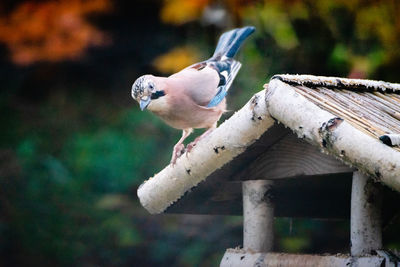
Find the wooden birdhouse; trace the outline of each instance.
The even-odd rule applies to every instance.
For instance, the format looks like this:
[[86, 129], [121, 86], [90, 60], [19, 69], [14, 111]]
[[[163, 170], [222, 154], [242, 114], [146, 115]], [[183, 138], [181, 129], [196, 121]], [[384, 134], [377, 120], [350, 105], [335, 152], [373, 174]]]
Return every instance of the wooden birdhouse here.
[[[151, 214], [166, 212], [175, 213], [243, 215], [243, 249], [228, 249], [222, 259], [221, 266], [396, 266], [400, 263], [398, 256], [384, 249], [382, 241], [382, 223], [400, 212], [400, 89], [400, 85], [387, 82], [302, 75], [275, 75], [262, 91], [253, 96], [247, 104], [196, 145], [189, 154], [181, 156], [174, 167], [170, 165], [142, 184], [137, 192], [141, 203]], [[350, 237], [351, 247], [348, 255], [304, 255], [273, 252], [273, 217], [300, 217], [329, 219], [338, 218], [350, 218]]]

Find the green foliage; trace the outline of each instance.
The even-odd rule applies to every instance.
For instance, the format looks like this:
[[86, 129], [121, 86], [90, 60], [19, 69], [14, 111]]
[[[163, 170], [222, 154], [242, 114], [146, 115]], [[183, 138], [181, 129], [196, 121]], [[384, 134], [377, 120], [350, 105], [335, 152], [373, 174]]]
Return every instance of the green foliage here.
[[208, 243], [202, 242], [195, 242], [187, 247], [183, 252], [182, 256], [181, 257], [182, 265], [184, 266], [188, 266], [199, 265], [203, 260], [205, 258], [208, 245]]
[[304, 251], [305, 248], [309, 247], [310, 243], [310, 239], [304, 236], [302, 237], [297, 237], [299, 236], [295, 237], [290, 237], [282, 238], [280, 241], [283, 248], [285, 248], [285, 252], [286, 251], [290, 253], [294, 253], [300, 251]]

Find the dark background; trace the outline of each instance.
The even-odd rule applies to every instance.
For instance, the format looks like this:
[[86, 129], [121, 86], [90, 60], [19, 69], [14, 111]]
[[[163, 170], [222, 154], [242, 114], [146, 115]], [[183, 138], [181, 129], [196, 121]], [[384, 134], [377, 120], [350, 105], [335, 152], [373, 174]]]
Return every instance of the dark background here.
[[[238, 56], [243, 66], [228, 97], [228, 109], [237, 111], [273, 74], [292, 73], [378, 79], [399, 83], [400, 41], [400, 4], [396, 1], [295, 1], [275, 0], [271, 1], [153, 0], [125, 1], [97, 0], [53, 1], [1, 1], [0, 6], [0, 107], [1, 114], [0, 151], [0, 266], [217, 266], [226, 248], [242, 245], [242, 217], [226, 216], [166, 215], [150, 216], [140, 205], [136, 195], [137, 186], [168, 164], [173, 145], [182, 133], [165, 125], [149, 112], [141, 112], [130, 96], [131, 84], [142, 74], [168, 75], [211, 55], [220, 34], [228, 29], [245, 25], [254, 25], [258, 29], [245, 44]], [[281, 218], [276, 220], [276, 249], [280, 251], [316, 253], [348, 251], [349, 241], [348, 221], [327, 221]], [[384, 237], [385, 247], [400, 248], [398, 222], [385, 228]]]

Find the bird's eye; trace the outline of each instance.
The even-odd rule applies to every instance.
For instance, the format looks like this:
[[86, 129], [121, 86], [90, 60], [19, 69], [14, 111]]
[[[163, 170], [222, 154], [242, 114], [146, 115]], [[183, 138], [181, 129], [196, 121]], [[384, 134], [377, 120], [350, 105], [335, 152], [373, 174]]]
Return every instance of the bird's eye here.
[[154, 86], [151, 84], [149, 84], [149, 88], [152, 89], [154, 89]]

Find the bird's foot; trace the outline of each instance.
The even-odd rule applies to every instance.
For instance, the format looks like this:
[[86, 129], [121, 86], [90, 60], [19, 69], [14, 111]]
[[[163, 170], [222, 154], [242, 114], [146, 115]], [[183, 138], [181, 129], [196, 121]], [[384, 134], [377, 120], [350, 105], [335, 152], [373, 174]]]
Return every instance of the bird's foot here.
[[180, 143], [182, 144], [179, 144], [175, 145], [173, 151], [171, 160], [170, 164], [173, 165], [174, 165], [176, 164], [176, 160], [182, 155], [185, 153], [185, 148], [184, 144]]
[[198, 141], [196, 137], [196, 140], [195, 140], [187, 145], [186, 148], [186, 155], [191, 152], [191, 151], [196, 145]]
[[215, 127], [209, 129], [200, 136], [199, 136], [192, 142], [187, 145], [186, 150], [186, 155], [196, 146], [199, 141], [211, 133], [215, 128]]

